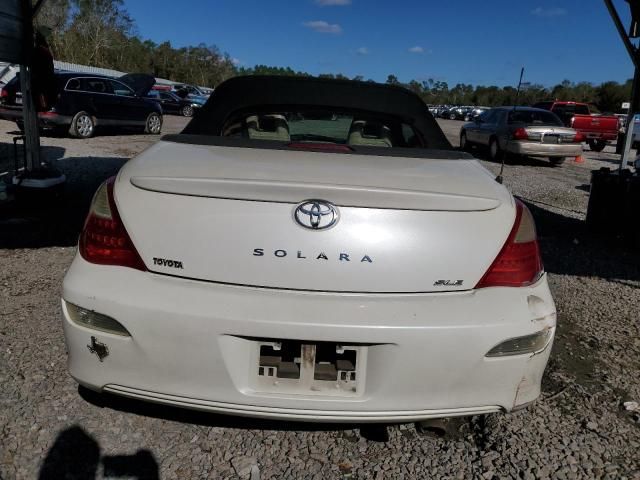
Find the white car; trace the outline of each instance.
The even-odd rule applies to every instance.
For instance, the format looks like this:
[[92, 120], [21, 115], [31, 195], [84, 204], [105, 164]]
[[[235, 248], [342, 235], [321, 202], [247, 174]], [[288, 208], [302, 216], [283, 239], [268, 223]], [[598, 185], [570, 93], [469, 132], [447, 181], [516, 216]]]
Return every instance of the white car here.
[[556, 328], [556, 311], [544, 272], [531, 213], [468, 154], [453, 150], [422, 101], [408, 90], [387, 85], [307, 78], [237, 77], [222, 84], [182, 134], [167, 136], [125, 165], [116, 177], [105, 182], [95, 194], [74, 260], [63, 282], [62, 307], [71, 376], [88, 389], [189, 408], [238, 415], [308, 421], [347, 422], [398, 422], [512, 411], [536, 400]]

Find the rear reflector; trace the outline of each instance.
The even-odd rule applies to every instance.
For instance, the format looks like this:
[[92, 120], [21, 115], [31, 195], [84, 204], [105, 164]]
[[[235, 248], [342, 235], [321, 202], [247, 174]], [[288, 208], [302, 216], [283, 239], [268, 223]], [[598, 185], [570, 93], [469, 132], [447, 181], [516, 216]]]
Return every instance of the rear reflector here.
[[552, 336], [553, 328], [546, 328], [546, 329], [530, 335], [512, 338], [501, 343], [492, 348], [485, 356], [490, 357], [497, 357], [535, 353], [544, 350]]
[[504, 246], [485, 275], [475, 287], [480, 288], [498, 286], [519, 287], [531, 285], [539, 279], [543, 272], [543, 267], [533, 217], [527, 208], [521, 201], [516, 199], [516, 217], [514, 225]]
[[75, 323], [84, 327], [104, 332], [122, 336], [130, 336], [130, 334], [124, 326], [114, 319], [108, 316], [89, 310], [83, 308], [71, 303], [64, 301], [65, 306], [70, 320]]
[[101, 185], [94, 196], [79, 242], [79, 252], [84, 259], [91, 263], [105, 265], [123, 266], [143, 270], [147, 270], [125, 229], [117, 210], [114, 199], [113, 192], [115, 177], [111, 177]]

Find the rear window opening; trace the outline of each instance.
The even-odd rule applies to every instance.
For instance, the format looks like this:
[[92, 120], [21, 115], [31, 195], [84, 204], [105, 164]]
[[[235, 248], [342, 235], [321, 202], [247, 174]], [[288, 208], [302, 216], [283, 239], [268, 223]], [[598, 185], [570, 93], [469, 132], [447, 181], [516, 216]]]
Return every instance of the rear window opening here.
[[546, 111], [524, 110], [514, 110], [509, 112], [508, 117], [508, 124], [540, 125], [563, 126], [562, 121], [553, 113]]
[[306, 110], [285, 111], [253, 112], [236, 115], [224, 125], [222, 136], [245, 139], [251, 141], [274, 141], [286, 143], [292, 148], [326, 151], [352, 151], [349, 147], [408, 148], [426, 148], [425, 143], [411, 126], [391, 116], [372, 115], [353, 112]]

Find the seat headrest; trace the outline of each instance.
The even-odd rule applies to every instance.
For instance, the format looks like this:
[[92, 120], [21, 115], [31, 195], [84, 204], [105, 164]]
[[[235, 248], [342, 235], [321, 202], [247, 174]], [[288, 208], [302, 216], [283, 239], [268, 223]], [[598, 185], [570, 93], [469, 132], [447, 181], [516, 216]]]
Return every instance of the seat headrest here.
[[290, 139], [288, 123], [284, 115], [274, 114], [267, 114], [263, 115], [253, 115], [246, 118], [247, 131], [249, 138], [254, 139], [286, 141], [290, 141]]
[[351, 145], [372, 146], [385, 147], [392, 147], [393, 145], [391, 141], [391, 130], [385, 125], [379, 122], [366, 121], [362, 120], [354, 120], [351, 126], [348, 139], [348, 144]]

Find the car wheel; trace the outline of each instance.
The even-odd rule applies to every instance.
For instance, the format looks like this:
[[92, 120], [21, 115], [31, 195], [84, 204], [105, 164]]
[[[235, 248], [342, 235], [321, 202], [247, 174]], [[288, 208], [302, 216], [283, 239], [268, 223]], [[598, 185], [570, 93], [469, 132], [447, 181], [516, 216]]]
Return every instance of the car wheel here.
[[162, 118], [157, 112], [153, 112], [148, 115], [146, 120], [145, 127], [145, 133], [150, 134], [160, 134], [162, 126]]
[[460, 149], [467, 152], [471, 150], [471, 146], [467, 140], [467, 136], [465, 131], [462, 131], [460, 135]]
[[596, 152], [600, 152], [606, 147], [607, 143], [605, 140], [595, 139], [587, 141], [591, 150]]
[[450, 120], [456, 120], [456, 115], [454, 114], [450, 114], [449, 117]]
[[498, 161], [502, 160], [504, 154], [502, 150], [499, 145], [499, 143], [496, 137], [491, 137], [489, 144], [489, 153], [491, 160]]
[[549, 157], [549, 159], [552, 165], [555, 166], [559, 166], [563, 164], [565, 162], [566, 158], [567, 157]]
[[182, 115], [186, 117], [191, 117], [193, 114], [193, 107], [190, 105], [185, 105], [181, 110]]
[[71, 122], [69, 129], [69, 133], [72, 137], [81, 138], [89, 138], [93, 136], [95, 131], [95, 123], [92, 116], [86, 112], [82, 111], [76, 113]]

